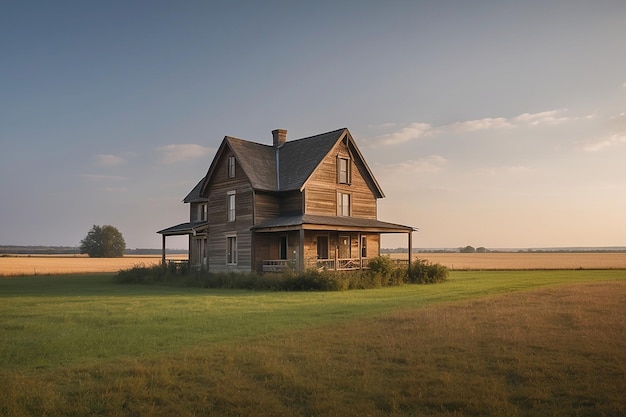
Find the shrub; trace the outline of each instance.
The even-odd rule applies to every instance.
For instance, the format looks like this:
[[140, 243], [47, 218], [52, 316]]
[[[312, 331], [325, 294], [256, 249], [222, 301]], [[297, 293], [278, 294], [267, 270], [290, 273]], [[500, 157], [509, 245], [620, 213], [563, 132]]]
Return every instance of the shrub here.
[[261, 275], [254, 273], [212, 273], [200, 271], [191, 271], [179, 264], [158, 265], [149, 267], [138, 265], [126, 270], [119, 271], [113, 280], [118, 283], [157, 284], [192, 287], [240, 289], [275, 291], [343, 291], [353, 289], [377, 288], [402, 285], [409, 282], [418, 283], [432, 283], [445, 281], [448, 275], [448, 269], [440, 264], [432, 264], [418, 259], [412, 263], [410, 273], [405, 265], [397, 265], [388, 257], [377, 257], [370, 260], [370, 269], [357, 271], [332, 271], [312, 269], [301, 272], [289, 269], [279, 273], [268, 273]]
[[437, 263], [433, 264], [425, 260], [417, 259], [412, 262], [409, 272], [409, 282], [425, 284], [437, 283], [446, 281], [449, 275], [449, 271], [447, 267]]
[[164, 269], [160, 266], [155, 266], [147, 267], [143, 264], [138, 264], [129, 269], [122, 270], [117, 273], [114, 278], [114, 282], [122, 284], [139, 284], [160, 282], [165, 273]]
[[380, 273], [386, 276], [390, 275], [397, 266], [389, 256], [379, 256], [369, 259], [369, 266], [370, 270], [374, 273]]

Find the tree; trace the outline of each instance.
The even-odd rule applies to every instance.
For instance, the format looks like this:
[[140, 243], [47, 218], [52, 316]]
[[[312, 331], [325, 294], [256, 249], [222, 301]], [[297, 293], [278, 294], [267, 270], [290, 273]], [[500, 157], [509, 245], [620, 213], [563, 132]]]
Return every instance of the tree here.
[[470, 246], [465, 246], [467, 247], [461, 248], [458, 250], [462, 253], [475, 253], [476, 251], [474, 247]]
[[100, 225], [94, 225], [85, 238], [81, 241], [80, 248], [80, 252], [88, 254], [91, 257], [105, 258], [122, 257], [126, 246], [123, 236], [118, 229], [110, 225], [98, 226]]

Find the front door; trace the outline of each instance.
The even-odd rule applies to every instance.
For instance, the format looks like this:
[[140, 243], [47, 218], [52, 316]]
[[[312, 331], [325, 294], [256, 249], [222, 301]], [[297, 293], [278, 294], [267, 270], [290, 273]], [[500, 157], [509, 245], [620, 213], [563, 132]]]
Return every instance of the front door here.
[[342, 259], [347, 259], [351, 258], [351, 240], [350, 236], [339, 236], [339, 258]]
[[288, 259], [288, 243], [287, 236], [281, 236], [280, 238], [279, 253], [279, 259], [284, 260]]

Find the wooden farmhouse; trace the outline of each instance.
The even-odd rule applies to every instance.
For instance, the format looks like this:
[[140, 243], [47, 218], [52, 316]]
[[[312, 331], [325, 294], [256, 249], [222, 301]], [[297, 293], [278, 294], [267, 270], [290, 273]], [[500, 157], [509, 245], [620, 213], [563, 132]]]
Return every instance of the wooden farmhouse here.
[[287, 142], [287, 130], [273, 130], [273, 145], [267, 145], [226, 136], [219, 147], [207, 173], [183, 200], [190, 208], [190, 217], [188, 222], [161, 230], [164, 262], [167, 236], [189, 235], [189, 263], [192, 268], [214, 272], [237, 271], [278, 271], [289, 267], [298, 269], [315, 268], [334, 270], [349, 270], [367, 268], [369, 259], [380, 254], [380, 236], [384, 233], [401, 233], [407, 236], [408, 247], [412, 248], [412, 227], [384, 222], [377, 219], [377, 199], [384, 197], [383, 192], [347, 128]]

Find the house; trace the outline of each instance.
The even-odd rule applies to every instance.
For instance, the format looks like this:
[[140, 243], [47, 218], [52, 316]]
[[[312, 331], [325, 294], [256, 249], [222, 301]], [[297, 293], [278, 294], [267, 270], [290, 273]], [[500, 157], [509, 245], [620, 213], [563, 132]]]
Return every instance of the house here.
[[190, 206], [190, 221], [158, 231], [162, 236], [164, 262], [167, 236], [189, 235], [189, 260], [191, 267], [215, 272], [236, 271], [278, 271], [290, 266], [301, 270], [312, 267], [334, 270], [345, 270], [367, 268], [369, 258], [380, 255], [380, 235], [386, 233], [407, 234], [408, 245], [411, 249], [413, 227], [384, 222], [377, 219], [377, 200], [385, 196], [347, 128], [287, 142], [287, 130], [279, 129], [273, 131], [273, 145], [267, 145], [225, 136], [206, 174], [182, 201]]

